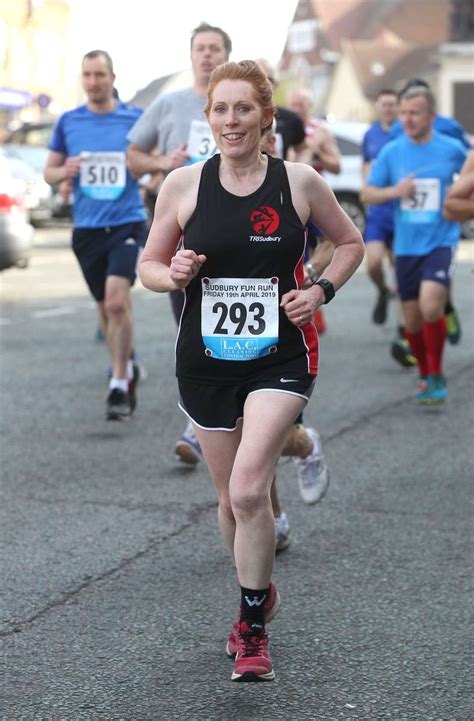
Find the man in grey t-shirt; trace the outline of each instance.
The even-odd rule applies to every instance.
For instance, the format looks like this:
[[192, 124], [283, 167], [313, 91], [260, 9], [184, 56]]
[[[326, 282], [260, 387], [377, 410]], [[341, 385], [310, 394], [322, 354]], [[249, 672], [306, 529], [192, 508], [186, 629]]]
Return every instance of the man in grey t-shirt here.
[[[140, 122], [136, 123], [128, 134], [128, 138], [131, 143], [129, 153], [129, 164], [131, 169], [141, 170], [141, 163], [145, 160], [150, 170], [158, 169], [162, 172], [168, 172], [176, 167], [180, 167], [189, 161], [187, 147], [192, 119], [201, 122], [207, 122], [203, 112], [207, 99], [207, 95], [199, 95], [193, 86], [183, 90], [172, 92], [159, 96], [140, 117]], [[150, 156], [150, 150], [158, 148], [160, 155]]]
[[[127, 136], [130, 143], [128, 154], [128, 166], [136, 178], [148, 174], [159, 177], [198, 158], [188, 152], [188, 143], [191, 139], [194, 145], [202, 150], [207, 150], [206, 140], [211, 141], [210, 130], [205, 134], [207, 122], [203, 111], [207, 101], [207, 89], [212, 72], [217, 65], [228, 61], [232, 47], [230, 37], [220, 28], [203, 23], [191, 33], [191, 58], [194, 81], [193, 87], [159, 96], [145, 111]], [[202, 152], [200, 159], [204, 159], [211, 154]], [[190, 137], [192, 126], [196, 127], [196, 132]]]
[[[129, 133], [128, 166], [134, 177], [151, 174], [151, 186], [157, 188], [164, 175], [181, 166], [211, 157], [215, 151], [215, 144], [203, 111], [207, 101], [207, 92], [211, 74], [216, 66], [228, 61], [232, 48], [231, 38], [221, 28], [202, 23], [191, 32], [191, 59], [194, 82], [193, 87], [159, 96], [144, 112]], [[195, 438], [191, 423], [189, 423], [182, 437], [175, 446], [175, 451], [181, 460], [192, 465], [198, 463], [201, 456], [199, 444]], [[185, 295], [180, 289], [169, 293], [175, 318], [179, 324]]]

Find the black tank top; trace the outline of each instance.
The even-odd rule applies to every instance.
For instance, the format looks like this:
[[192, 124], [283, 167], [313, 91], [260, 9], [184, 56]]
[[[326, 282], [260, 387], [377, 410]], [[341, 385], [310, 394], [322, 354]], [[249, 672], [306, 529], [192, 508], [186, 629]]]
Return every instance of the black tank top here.
[[219, 177], [220, 157], [218, 153], [204, 164], [201, 175], [196, 207], [183, 232], [183, 246], [207, 257], [199, 273], [185, 289], [185, 302], [180, 324], [176, 348], [176, 376], [206, 383], [240, 382], [251, 374], [300, 358], [308, 373], [315, 374], [317, 370], [318, 342], [316, 328], [310, 322], [300, 330], [290, 322], [279, 305], [282, 295], [291, 289], [300, 288], [302, 283], [306, 232], [293, 206], [287, 174], [283, 161], [269, 156], [266, 176], [261, 186], [247, 197], [235, 196], [222, 187]]

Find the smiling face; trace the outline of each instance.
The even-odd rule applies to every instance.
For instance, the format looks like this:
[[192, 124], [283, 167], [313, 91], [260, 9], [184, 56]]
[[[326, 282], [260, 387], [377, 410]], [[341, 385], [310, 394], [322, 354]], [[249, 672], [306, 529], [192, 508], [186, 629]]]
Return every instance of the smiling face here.
[[222, 154], [234, 157], [239, 157], [253, 152], [260, 147], [263, 129], [271, 125], [273, 114], [270, 110], [264, 111], [256, 99], [252, 83], [242, 80], [225, 79], [217, 83], [213, 91], [208, 118], [216, 142]]

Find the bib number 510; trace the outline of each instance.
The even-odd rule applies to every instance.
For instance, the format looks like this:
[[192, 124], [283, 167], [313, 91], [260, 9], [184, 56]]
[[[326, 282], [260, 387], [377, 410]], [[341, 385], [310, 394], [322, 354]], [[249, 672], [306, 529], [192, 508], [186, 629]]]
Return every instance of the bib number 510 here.
[[92, 185], [96, 184], [105, 185], [115, 185], [118, 181], [118, 169], [114, 166], [98, 165], [100, 166], [90, 165], [87, 170], [88, 172], [87, 182]]

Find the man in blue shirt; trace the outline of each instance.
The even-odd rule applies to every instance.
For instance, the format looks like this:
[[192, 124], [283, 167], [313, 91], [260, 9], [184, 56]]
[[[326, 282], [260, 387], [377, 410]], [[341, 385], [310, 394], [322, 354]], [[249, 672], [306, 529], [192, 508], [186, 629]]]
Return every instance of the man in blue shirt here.
[[[451, 137], [461, 142], [467, 150], [471, 149], [470, 137], [466, 130], [455, 119], [448, 117], [436, 114], [433, 123], [433, 130], [444, 135]], [[448, 296], [445, 308], [445, 315], [447, 324], [448, 340], [453, 345], [459, 343], [461, 336], [461, 325], [456, 310], [452, 304], [451, 291], [451, 286], [448, 292]], [[400, 96], [404, 94], [409, 88], [422, 86], [431, 89], [429, 84], [425, 79], [415, 77], [410, 79], [400, 92]], [[403, 128], [401, 123], [398, 119], [393, 125], [390, 132], [390, 140], [398, 138], [403, 132]]]
[[[372, 319], [375, 324], [384, 324], [386, 320], [388, 304], [393, 295], [386, 282], [384, 270], [384, 259], [387, 254], [393, 265], [392, 247], [394, 202], [390, 201], [379, 205], [368, 206], [366, 210], [366, 222], [364, 236], [368, 266], [368, 275], [378, 290], [378, 297], [372, 313]], [[390, 141], [393, 125], [397, 122], [398, 104], [398, 93], [391, 89], [382, 89], [377, 96], [376, 105], [379, 115], [379, 120], [368, 129], [364, 137], [362, 146], [363, 162], [363, 179], [367, 179], [373, 162], [383, 147]], [[397, 335], [391, 346], [391, 356], [404, 367], [411, 367], [416, 364], [416, 360], [412, 354], [408, 342], [405, 337], [403, 326], [399, 321]]]
[[378, 204], [391, 200], [395, 200], [395, 228], [393, 252], [396, 260], [397, 283], [405, 321], [406, 335], [418, 364], [420, 379], [416, 396], [421, 403], [443, 403], [447, 396], [446, 382], [442, 368], [442, 356], [446, 335], [444, 309], [453, 268], [454, 252], [459, 240], [460, 230], [459, 224], [445, 219], [442, 213], [447, 188], [452, 184], [453, 176], [461, 168], [467, 154], [461, 143], [438, 133], [432, 129], [435, 116], [435, 100], [430, 90], [422, 86], [415, 86], [408, 89], [401, 97], [400, 116], [405, 134], [384, 147], [375, 162], [362, 193], [363, 202]]
[[44, 173], [45, 181], [54, 186], [68, 181], [73, 187], [73, 227], [72, 246], [90, 290], [97, 303], [111, 356], [112, 370], [106, 407], [106, 419], [111, 420], [129, 420], [135, 406], [132, 353], [133, 343], [130, 290], [134, 282], [139, 255], [146, 238], [146, 216], [138, 185], [129, 172], [126, 165], [127, 134], [142, 112], [114, 98], [114, 76], [111, 57], [104, 51], [98, 50], [85, 54], [82, 64], [82, 84], [88, 100], [86, 104], [63, 114], [56, 124], [49, 147], [50, 151]]
[[[378, 298], [372, 314], [372, 319], [375, 324], [382, 324], [386, 322], [388, 302], [392, 295], [385, 278], [383, 262], [387, 252], [391, 250], [393, 231], [393, 201], [368, 207], [366, 213], [366, 225], [364, 235], [368, 265], [368, 274], [378, 291]], [[390, 138], [390, 130], [397, 117], [398, 99], [395, 90], [385, 89], [379, 92], [375, 105], [379, 115], [379, 120], [372, 124], [365, 134], [362, 142], [363, 166], [363, 173], [364, 181], [368, 176], [372, 163]]]

